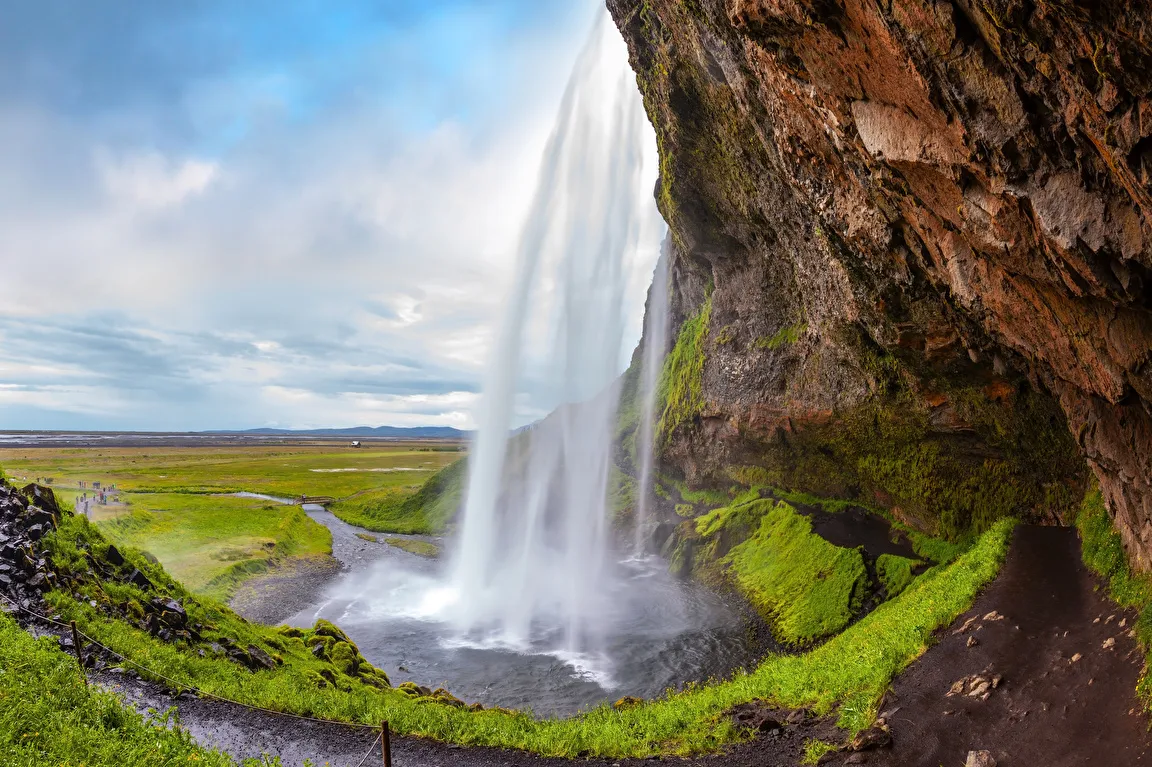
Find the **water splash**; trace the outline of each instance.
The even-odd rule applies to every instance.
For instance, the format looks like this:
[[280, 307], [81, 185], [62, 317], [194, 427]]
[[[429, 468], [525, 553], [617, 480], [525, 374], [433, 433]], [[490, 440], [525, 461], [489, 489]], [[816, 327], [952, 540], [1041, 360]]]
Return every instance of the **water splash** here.
[[[458, 596], [453, 617], [465, 637], [538, 650], [543, 640], [571, 654], [594, 650], [598, 644], [598, 616], [604, 612], [608, 523], [607, 495], [612, 456], [618, 379], [627, 317], [626, 294], [635, 266], [641, 223], [647, 212], [641, 172], [645, 125], [640, 99], [619, 38], [605, 11], [601, 13], [564, 93], [556, 127], [547, 145], [536, 192], [520, 242], [515, 281], [486, 382], [451, 582]], [[525, 370], [526, 344], [533, 300], [551, 304], [551, 351], [542, 376], [561, 404], [551, 415], [510, 441], [518, 387]]]

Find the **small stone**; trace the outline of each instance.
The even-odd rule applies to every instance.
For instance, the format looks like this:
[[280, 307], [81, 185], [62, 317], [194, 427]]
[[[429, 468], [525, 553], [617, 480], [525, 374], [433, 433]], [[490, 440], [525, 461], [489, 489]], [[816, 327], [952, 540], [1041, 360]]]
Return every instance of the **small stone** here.
[[965, 688], [967, 679], [966, 678], [957, 681], [953, 683], [947, 695], [950, 696], [963, 693]]
[[997, 621], [1004, 620], [1004, 616], [994, 610], [982, 616], [984, 621]]
[[867, 763], [867, 755], [863, 753], [853, 753], [845, 760], [844, 764], [863, 764]]
[[964, 767], [996, 767], [996, 762], [989, 751], [984, 750], [978, 751], [969, 751]]
[[1109, 624], [1115, 617], [1114, 613], [1113, 615], [1109, 615], [1105, 620], [1105, 624]]
[[1079, 661], [1082, 657], [1081, 653], [1076, 653], [1071, 657], [1070, 661], [1071, 663], [1075, 663]]
[[982, 681], [967, 694], [971, 697], [980, 697], [986, 694], [990, 687], [990, 683], [987, 681]]
[[991, 685], [993, 689], [997, 688], [1003, 679], [1002, 675], [996, 674], [998, 675], [994, 675], [991, 681]]
[[953, 632], [954, 635], [960, 635], [968, 632], [978, 619], [974, 616], [967, 619], [963, 625], [958, 629]]
[[970, 648], [974, 647], [979, 644], [979, 643], [975, 636], [970, 636], [967, 641], [966, 644], [967, 647]]
[[1113, 648], [1115, 645], [1115, 639], [1111, 637], [1103, 641], [1102, 648], [1107, 650]]
[[1101, 620], [1098, 616], [1095, 620], [1094, 618], [1093, 624], [1098, 624]]
[[1127, 624], [1127, 622], [1126, 618], [1119, 620], [1118, 627], [1121, 628], [1125, 628]]

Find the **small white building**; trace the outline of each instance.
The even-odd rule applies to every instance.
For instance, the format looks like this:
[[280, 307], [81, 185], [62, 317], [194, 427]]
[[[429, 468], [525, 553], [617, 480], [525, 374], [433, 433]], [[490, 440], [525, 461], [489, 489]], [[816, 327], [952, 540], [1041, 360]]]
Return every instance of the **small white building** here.
[[351, 447], [353, 448], [357, 448], [361, 447], [361, 442], [357, 440], [353, 440], [351, 443]]

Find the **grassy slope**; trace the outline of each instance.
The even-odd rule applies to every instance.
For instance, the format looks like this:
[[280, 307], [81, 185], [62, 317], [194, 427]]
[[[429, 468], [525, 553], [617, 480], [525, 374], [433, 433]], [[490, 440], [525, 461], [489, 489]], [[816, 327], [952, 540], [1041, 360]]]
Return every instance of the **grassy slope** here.
[[59, 650], [54, 639], [35, 640], [6, 615], [0, 611], [0, 748], [4, 765], [11, 767], [42, 767], [46, 765], [82, 765], [86, 767], [121, 767], [125, 765], [186, 765], [193, 763], [210, 767], [224, 767], [234, 764], [230, 758], [197, 746], [187, 735], [145, 722], [142, 716], [122, 707], [114, 695], [83, 685], [75, 659]]
[[199, 495], [154, 493], [150, 494], [128, 494], [131, 512], [106, 518], [97, 524], [113, 542], [145, 550], [155, 556], [175, 578], [196, 593], [226, 600], [245, 578], [268, 569], [288, 557], [324, 556], [331, 553], [331, 535], [327, 528], [311, 519], [297, 506], [286, 506], [257, 499]]
[[[456, 450], [437, 450], [401, 445], [396, 447], [355, 449], [329, 446], [250, 446], [235, 448], [109, 448], [0, 450], [0, 461], [11, 476], [52, 476], [55, 486], [74, 487], [79, 480], [99, 480], [129, 491], [215, 493], [246, 491], [288, 497], [301, 495], [345, 497], [361, 492], [381, 489], [412, 490], [460, 455]], [[336, 471], [332, 469], [359, 469], [355, 471]]]
[[[720, 714], [731, 705], [758, 697], [786, 706], [812, 706], [825, 713], [838, 704], [845, 726], [862, 727], [874, 716], [874, 705], [893, 675], [923, 651], [932, 631], [966, 609], [981, 586], [994, 576], [1005, 551], [1011, 524], [998, 524], [952, 564], [934, 568], [916, 580], [898, 599], [888, 602], [817, 649], [801, 655], [768, 657], [756, 671], [719, 683], [693, 686], [686, 691], [622, 712], [605, 706], [573, 719], [536, 721], [527, 714], [494, 710], [476, 712], [351, 681], [339, 688], [315, 684], [319, 663], [302, 643], [244, 621], [208, 599], [192, 600], [179, 585], [167, 582], [162, 571], [134, 558], [162, 588], [184, 600], [192, 620], [212, 626], [212, 632], [269, 647], [283, 656], [284, 664], [271, 671], [250, 672], [229, 661], [198, 655], [193, 648], [164, 643], [124, 622], [104, 617], [86, 603], [89, 598], [116, 601], [146, 597], [132, 586], [112, 584], [72, 596], [57, 591], [49, 595], [58, 610], [117, 651], [209, 692], [270, 708], [372, 724], [387, 718], [397, 732], [432, 737], [467, 745], [478, 744], [527, 749], [549, 755], [575, 756], [584, 753], [613, 757], [706, 751], [744, 737]], [[82, 519], [72, 519], [51, 540], [63, 562], [74, 556], [78, 568], [84, 564], [75, 547], [80, 538], [99, 549], [99, 533]]]
[[749, 511], [763, 514], [759, 526], [751, 536], [733, 548], [726, 558], [732, 576], [738, 587], [753, 603], [770, 617], [778, 638], [789, 643], [805, 643], [840, 631], [849, 623], [865, 597], [868, 589], [868, 577], [863, 557], [858, 550], [839, 547], [827, 542], [812, 532], [809, 520], [799, 514], [790, 505], [760, 499], [747, 505]]
[[897, 595], [907, 588], [916, 576], [913, 573], [913, 569], [919, 565], [919, 561], [896, 555], [885, 554], [878, 556], [876, 564], [877, 574], [889, 598]]
[[467, 473], [467, 465], [465, 459], [460, 459], [442, 469], [426, 481], [414, 494], [387, 489], [364, 493], [331, 505], [330, 510], [338, 517], [348, 523], [373, 531], [406, 534], [433, 534], [443, 532], [462, 502]]
[[1115, 529], [1099, 489], [1093, 486], [1086, 495], [1077, 515], [1076, 524], [1081, 535], [1083, 560], [1088, 567], [1107, 581], [1111, 598], [1121, 606], [1139, 611], [1136, 626], [1137, 638], [1147, 657], [1143, 674], [1138, 689], [1146, 710], [1152, 712], [1152, 575], [1133, 572], [1130, 568], [1120, 535]]

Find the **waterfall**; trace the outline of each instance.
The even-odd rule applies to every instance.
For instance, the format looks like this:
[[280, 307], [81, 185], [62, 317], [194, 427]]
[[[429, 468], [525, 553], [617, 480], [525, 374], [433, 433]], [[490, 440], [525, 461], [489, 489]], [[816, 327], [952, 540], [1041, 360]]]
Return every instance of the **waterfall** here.
[[641, 408], [641, 420], [636, 445], [636, 456], [640, 463], [637, 491], [637, 501], [635, 525], [635, 552], [639, 557], [646, 553], [645, 537], [647, 533], [648, 506], [652, 493], [655, 452], [654, 436], [657, 419], [656, 408], [658, 390], [667, 344], [668, 300], [668, 254], [664, 253], [658, 262], [653, 277], [646, 309], [643, 340], [644, 344], [642, 361], [640, 394]]
[[[634, 274], [642, 220], [652, 202], [640, 176], [646, 125], [640, 99], [618, 35], [606, 12], [602, 10], [567, 85], [553, 132], [546, 147], [537, 186], [518, 248], [516, 274], [484, 387], [478, 433], [471, 450], [467, 495], [450, 574], [454, 619], [464, 636], [496, 645], [579, 653], [597, 648], [597, 622], [607, 577], [608, 493], [618, 392], [614, 384], [620, 373], [627, 316], [627, 285]], [[547, 313], [550, 349], [539, 375], [560, 404], [548, 417], [512, 437], [516, 406], [530, 356], [529, 340], [541, 332], [532, 309], [538, 304]]]

